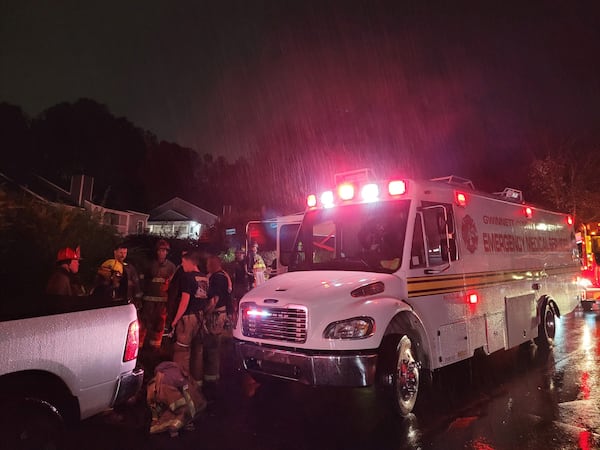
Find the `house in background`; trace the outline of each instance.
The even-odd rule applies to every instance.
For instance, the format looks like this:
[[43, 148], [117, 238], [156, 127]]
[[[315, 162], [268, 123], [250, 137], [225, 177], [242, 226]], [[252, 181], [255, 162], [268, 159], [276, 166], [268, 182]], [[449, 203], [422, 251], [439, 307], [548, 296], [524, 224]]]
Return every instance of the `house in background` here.
[[173, 238], [188, 239], [199, 239], [217, 222], [218, 216], [178, 197], [174, 198], [153, 209], [150, 214], [147, 225], [150, 234]]
[[79, 175], [71, 177], [70, 195], [77, 205], [99, 216], [102, 224], [111, 225], [123, 236], [137, 234], [143, 234], [147, 226], [148, 214], [131, 210], [117, 210], [98, 205], [91, 202], [93, 189], [93, 178], [85, 175]]
[[[82, 208], [91, 213], [96, 214], [102, 224], [111, 225], [122, 235], [141, 234], [145, 232], [147, 227], [148, 214], [130, 210], [123, 211], [108, 208], [92, 203], [93, 183], [93, 177], [82, 175], [71, 176], [70, 190], [68, 191], [41, 176], [35, 175], [28, 180], [27, 185], [18, 184], [21, 190], [41, 201], [57, 204], [73, 208]], [[4, 180], [13, 181], [9, 178], [3, 175]]]

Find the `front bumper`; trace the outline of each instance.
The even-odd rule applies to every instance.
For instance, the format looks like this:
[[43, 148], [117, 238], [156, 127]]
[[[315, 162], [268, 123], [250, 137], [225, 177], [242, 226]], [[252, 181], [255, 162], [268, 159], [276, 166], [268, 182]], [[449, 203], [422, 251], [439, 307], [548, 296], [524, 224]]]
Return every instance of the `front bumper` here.
[[119, 377], [113, 403], [113, 407], [123, 403], [138, 392], [141, 387], [143, 382], [144, 372], [143, 368], [137, 368], [130, 372], [123, 374]]
[[340, 352], [335, 354], [325, 354], [321, 353], [311, 354], [260, 345], [244, 341], [235, 341], [236, 354], [241, 367], [251, 373], [260, 374], [283, 379], [296, 381], [308, 385], [331, 386], [368, 386], [374, 383], [377, 363], [377, 353]]

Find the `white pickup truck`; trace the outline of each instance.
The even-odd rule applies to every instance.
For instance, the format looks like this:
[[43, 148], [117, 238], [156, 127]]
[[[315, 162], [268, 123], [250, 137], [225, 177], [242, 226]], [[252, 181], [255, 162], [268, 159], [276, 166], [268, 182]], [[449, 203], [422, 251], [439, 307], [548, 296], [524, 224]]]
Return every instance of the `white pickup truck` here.
[[135, 307], [125, 302], [107, 302], [88, 297], [42, 296], [29, 304], [21, 300], [18, 305], [0, 305], [0, 434], [8, 448], [59, 448], [65, 426], [108, 409], [125, 401], [137, 392], [143, 381], [143, 370], [136, 367], [138, 348], [138, 322]]

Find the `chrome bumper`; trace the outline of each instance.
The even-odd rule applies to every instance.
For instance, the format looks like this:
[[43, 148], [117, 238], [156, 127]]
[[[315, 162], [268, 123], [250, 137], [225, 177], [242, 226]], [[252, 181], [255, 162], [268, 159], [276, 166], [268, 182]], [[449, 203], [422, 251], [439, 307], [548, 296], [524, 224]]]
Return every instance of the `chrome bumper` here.
[[308, 385], [331, 386], [366, 386], [374, 384], [377, 359], [377, 354], [352, 354], [348, 352], [341, 352], [337, 354], [311, 354], [289, 351], [278, 348], [266, 347], [243, 341], [235, 341], [236, 354], [241, 367], [251, 373], [260, 374], [283, 379], [296, 381]]
[[122, 374], [119, 378], [113, 404], [115, 406], [123, 403], [138, 392], [142, 385], [144, 374], [144, 369], [138, 368], [129, 373]]

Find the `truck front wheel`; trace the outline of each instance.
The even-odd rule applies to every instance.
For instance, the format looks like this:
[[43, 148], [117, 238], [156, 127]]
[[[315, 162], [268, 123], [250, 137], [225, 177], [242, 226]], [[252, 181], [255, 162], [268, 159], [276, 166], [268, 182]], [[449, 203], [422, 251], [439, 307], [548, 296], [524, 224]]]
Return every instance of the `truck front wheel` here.
[[394, 410], [400, 415], [404, 417], [409, 415], [415, 407], [419, 390], [420, 362], [416, 359], [412, 340], [406, 335], [388, 335], [382, 349], [383, 364], [386, 366], [383, 375], [383, 382], [386, 386], [386, 391], [391, 398]]

